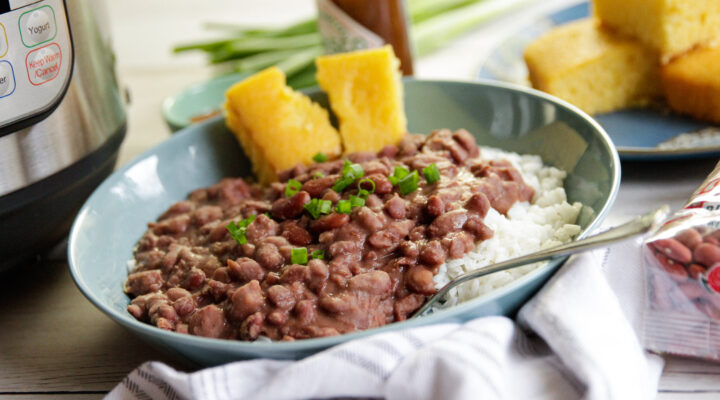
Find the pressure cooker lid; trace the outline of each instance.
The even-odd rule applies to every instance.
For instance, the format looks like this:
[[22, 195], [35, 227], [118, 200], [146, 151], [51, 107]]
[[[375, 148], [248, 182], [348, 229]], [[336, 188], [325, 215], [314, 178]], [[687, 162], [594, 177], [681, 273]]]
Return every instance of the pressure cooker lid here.
[[44, 119], [57, 107], [64, 95], [70, 80], [73, 64], [73, 49], [65, 2], [61, 0], [0, 0], [0, 136], [6, 135]]

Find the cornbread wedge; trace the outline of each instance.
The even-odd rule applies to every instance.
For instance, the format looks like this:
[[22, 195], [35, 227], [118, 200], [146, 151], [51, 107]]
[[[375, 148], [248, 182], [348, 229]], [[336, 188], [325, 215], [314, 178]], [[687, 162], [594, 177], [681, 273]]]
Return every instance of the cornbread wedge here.
[[699, 49], [686, 54], [674, 60], [662, 68], [662, 81], [668, 104], [674, 110], [680, 113], [687, 114], [699, 119], [720, 123], [720, 47]]
[[601, 28], [594, 19], [586, 19], [556, 28], [541, 37], [527, 47], [524, 55], [533, 87], [559, 97], [577, 106], [590, 114], [602, 113], [628, 107], [645, 105], [656, 97], [660, 97], [662, 93], [659, 77], [659, 58], [653, 50], [632, 39], [618, 36]]
[[385, 46], [381, 48], [323, 56], [316, 59], [318, 84], [328, 93], [331, 107], [339, 121], [339, 130], [342, 138], [345, 154], [360, 151], [376, 151], [389, 144], [397, 144], [406, 133], [407, 123], [404, 111], [402, 85], [399, 72], [399, 61], [395, 56], [391, 46]]
[[291, 168], [300, 163], [310, 164], [314, 155], [321, 152], [332, 158], [341, 154], [341, 143], [337, 130], [330, 124], [328, 111], [313, 102], [306, 96], [293, 90], [286, 85], [286, 77], [277, 67], [270, 67], [232, 86], [226, 93], [227, 101], [225, 107], [227, 115], [226, 124], [238, 139], [252, 162], [254, 171], [260, 183], [266, 184], [276, 180], [278, 172]]
[[716, 0], [593, 0], [595, 15], [601, 20], [603, 24], [623, 34], [635, 37], [654, 48], [660, 51], [664, 62], [671, 58], [687, 51], [698, 45], [704, 45], [720, 38], [720, 1]]

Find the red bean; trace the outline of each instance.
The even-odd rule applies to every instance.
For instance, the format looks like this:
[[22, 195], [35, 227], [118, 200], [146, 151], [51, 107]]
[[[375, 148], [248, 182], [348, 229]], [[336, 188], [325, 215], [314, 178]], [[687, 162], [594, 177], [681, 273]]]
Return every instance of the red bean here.
[[281, 198], [276, 200], [273, 204], [271, 213], [274, 218], [281, 220], [294, 218], [303, 213], [304, 209], [304, 205], [311, 201], [311, 195], [306, 191], [301, 191], [288, 198]]
[[262, 331], [262, 327], [264, 322], [264, 314], [260, 312], [256, 312], [245, 319], [241, 325], [239, 330], [239, 334], [242, 339], [249, 340], [256, 340]]
[[439, 197], [435, 195], [428, 196], [427, 202], [425, 208], [425, 213], [431, 218], [436, 218], [443, 214], [445, 207], [443, 201]]
[[282, 285], [274, 285], [269, 287], [267, 291], [268, 298], [278, 307], [286, 310], [291, 309], [294, 305], [296, 300], [294, 294], [286, 287]]
[[230, 316], [237, 321], [242, 321], [250, 315], [260, 310], [264, 303], [263, 293], [257, 280], [253, 280], [237, 289], [232, 293], [231, 300], [232, 306], [230, 312]]
[[392, 218], [397, 219], [404, 219], [406, 216], [406, 202], [396, 194], [388, 200], [384, 205], [384, 209]]
[[390, 295], [391, 285], [391, 281], [390, 277], [385, 271], [376, 270], [354, 276], [349, 280], [348, 285], [349, 289], [352, 290], [361, 291], [384, 298]]
[[188, 328], [189, 333], [195, 335], [213, 338], [218, 338], [222, 335], [226, 325], [226, 320], [222, 310], [215, 305], [209, 305], [200, 309], [191, 316], [189, 321]]
[[[392, 192], [393, 186], [386, 176], [378, 173], [374, 174], [370, 174], [367, 178], [372, 180], [375, 184], [375, 193], [382, 195], [383, 194], [387, 194]], [[364, 189], [368, 190], [371, 188], [366, 188]]]
[[713, 244], [707, 243], [700, 244], [694, 249], [693, 254], [694, 259], [699, 263], [707, 267], [712, 267], [716, 263], [720, 262], [720, 247]]
[[324, 192], [333, 186], [340, 176], [338, 175], [329, 175], [324, 177], [323, 177], [306, 181], [302, 186], [302, 190], [308, 193], [311, 197], [316, 198], [320, 198]]
[[686, 229], [678, 233], [675, 237], [678, 241], [682, 243], [690, 249], [692, 250], [698, 245], [702, 242], [702, 237], [698, 231], [694, 229], [690, 228], [691, 229]]
[[466, 210], [458, 209], [443, 214], [435, 219], [428, 227], [427, 232], [430, 237], [441, 237], [451, 232], [455, 232], [461, 229], [467, 220], [468, 216]]
[[471, 196], [466, 205], [467, 209], [478, 213], [480, 217], [484, 218], [491, 207], [490, 202], [485, 194], [481, 193], [476, 193]]
[[654, 248], [662, 253], [669, 258], [683, 264], [688, 263], [692, 260], [692, 254], [691, 250], [679, 241], [671, 238], [667, 238], [665, 239], [658, 239], [651, 243]]
[[415, 292], [426, 295], [432, 295], [436, 292], [432, 271], [422, 266], [415, 266], [406, 271], [407, 280], [410, 288]]
[[350, 216], [346, 214], [333, 213], [328, 215], [323, 216], [316, 220], [310, 221], [310, 230], [317, 232], [321, 232], [333, 229], [339, 228], [346, 224], [350, 221]]
[[262, 281], [266, 274], [265, 270], [261, 267], [259, 263], [251, 258], [243, 257], [236, 260], [228, 260], [227, 263], [230, 276], [235, 279], [243, 283], [255, 280]]
[[446, 256], [445, 250], [439, 241], [433, 240], [426, 244], [420, 252], [420, 256], [419, 261], [426, 265], [433, 266], [442, 264], [445, 260]]
[[688, 274], [683, 265], [679, 264], [671, 259], [667, 257], [663, 254], [659, 252], [655, 252], [655, 256], [658, 260], [661, 266], [670, 276], [674, 280], [679, 282], [683, 282], [687, 280]]
[[164, 283], [161, 272], [162, 271], [156, 270], [137, 272], [129, 275], [124, 288], [126, 293], [132, 296], [137, 296], [157, 291], [161, 289]]

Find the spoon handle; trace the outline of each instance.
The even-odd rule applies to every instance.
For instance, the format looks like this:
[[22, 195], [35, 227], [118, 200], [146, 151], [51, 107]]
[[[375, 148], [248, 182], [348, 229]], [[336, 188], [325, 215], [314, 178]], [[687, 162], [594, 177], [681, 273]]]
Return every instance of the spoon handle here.
[[648, 231], [659, 223], [667, 214], [669, 207], [663, 206], [653, 211], [638, 217], [626, 223], [591, 236], [575, 241], [498, 263], [489, 265], [473, 271], [468, 272], [457, 277], [438, 290], [436, 294], [429, 298], [425, 303], [411, 318], [420, 316], [430, 309], [436, 302], [447, 294], [451, 289], [460, 284], [486, 275], [553, 258], [568, 255], [599, 247], [631, 237]]

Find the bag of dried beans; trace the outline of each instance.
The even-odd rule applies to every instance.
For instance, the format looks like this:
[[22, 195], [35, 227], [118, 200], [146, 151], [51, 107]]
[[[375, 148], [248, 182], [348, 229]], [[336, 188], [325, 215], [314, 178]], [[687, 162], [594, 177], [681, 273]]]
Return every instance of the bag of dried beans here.
[[660, 352], [678, 354], [720, 360], [720, 162], [692, 196], [687, 204], [667, 220], [643, 245], [646, 282], [646, 306], [643, 321], [643, 336], [646, 348]]

